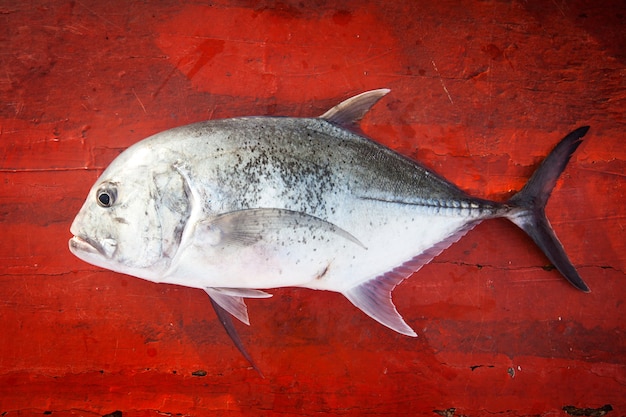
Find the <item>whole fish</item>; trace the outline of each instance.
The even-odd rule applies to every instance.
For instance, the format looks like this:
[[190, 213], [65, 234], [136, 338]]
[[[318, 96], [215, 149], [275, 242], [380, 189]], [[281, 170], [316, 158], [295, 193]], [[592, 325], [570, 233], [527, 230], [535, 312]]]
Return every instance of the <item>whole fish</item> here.
[[263, 289], [282, 287], [298, 287], [339, 292], [374, 320], [404, 335], [417, 336], [395, 309], [390, 295], [395, 287], [483, 220], [504, 216], [525, 231], [571, 284], [582, 291], [590, 291], [573, 266], [545, 216], [544, 207], [557, 179], [589, 128], [582, 126], [565, 137], [551, 152], [522, 190], [504, 203], [475, 198], [421, 165], [365, 137], [358, 129], [359, 120], [389, 89], [368, 91], [344, 101], [317, 118], [249, 117], [208, 121], [164, 131], [137, 143], [118, 156], [98, 178], [72, 225], [69, 248], [78, 258], [97, 266], [155, 282], [175, 284], [206, 290], [223, 325], [244, 356], [254, 365], [238, 337], [228, 313], [249, 325], [244, 299], [270, 297]]

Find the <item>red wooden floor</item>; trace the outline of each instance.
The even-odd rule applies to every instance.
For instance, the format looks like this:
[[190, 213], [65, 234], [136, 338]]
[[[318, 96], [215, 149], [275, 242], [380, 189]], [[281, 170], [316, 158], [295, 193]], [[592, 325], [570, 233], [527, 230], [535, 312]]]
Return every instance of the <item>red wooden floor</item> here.
[[[626, 415], [626, 211], [625, 207], [626, 129], [626, 8], [622, 1], [350, 1], [243, 1], [184, 2], [180, 1], [0, 1], [0, 415], [98, 416], [119, 411], [124, 416], [354, 415], [501, 416]], [[314, 116], [353, 94], [383, 86], [393, 90], [364, 120], [364, 131], [377, 140], [423, 162], [474, 195], [503, 200], [519, 189], [551, 147], [571, 129], [588, 123], [592, 128], [555, 189], [546, 211], [563, 244], [592, 291], [588, 295], [570, 288], [524, 234], [505, 221], [486, 221], [394, 291], [397, 308], [420, 336], [416, 339], [399, 335], [374, 322], [337, 294], [298, 289], [275, 290], [273, 299], [249, 301], [252, 327], [238, 326], [243, 341], [266, 377], [262, 379], [239, 354], [219, 324], [205, 294], [199, 290], [147, 282], [87, 265], [68, 252], [69, 226], [95, 178], [122, 149], [159, 130], [206, 119], [255, 114]]]

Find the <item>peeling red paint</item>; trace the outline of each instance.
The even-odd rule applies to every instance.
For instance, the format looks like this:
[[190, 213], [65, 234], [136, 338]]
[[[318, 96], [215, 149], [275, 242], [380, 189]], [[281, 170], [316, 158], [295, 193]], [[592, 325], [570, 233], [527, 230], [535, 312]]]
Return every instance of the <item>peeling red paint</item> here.
[[[448, 415], [563, 415], [570, 410], [605, 410], [608, 416], [626, 414], [625, 241], [623, 237], [626, 165], [624, 80], [625, 60], [622, 2], [477, 2], [473, 3], [352, 1], [324, 2], [219, 1], [210, 5], [130, 2], [37, 2], [0, 6], [0, 69], [0, 314], [3, 324], [0, 346], [0, 415], [97, 416], [121, 412], [123, 416], [196, 415]], [[238, 353], [216, 319], [206, 295], [200, 290], [152, 283], [98, 269], [76, 259], [66, 250], [70, 224], [98, 173], [126, 147], [159, 130], [211, 118], [258, 114], [314, 116], [355, 93], [381, 86], [393, 90], [365, 119], [362, 127], [372, 138], [424, 163], [474, 195], [503, 200], [521, 187], [553, 145], [574, 127], [589, 124], [592, 128], [558, 183], [547, 208], [548, 216], [575, 265], [593, 291], [587, 295], [570, 288], [523, 233], [505, 221], [486, 221], [397, 288], [393, 296], [400, 312], [420, 336], [415, 339], [398, 335], [371, 320], [338, 294], [296, 289], [275, 290], [271, 299], [249, 301], [251, 327], [238, 326], [243, 341], [266, 377], [262, 379]]]

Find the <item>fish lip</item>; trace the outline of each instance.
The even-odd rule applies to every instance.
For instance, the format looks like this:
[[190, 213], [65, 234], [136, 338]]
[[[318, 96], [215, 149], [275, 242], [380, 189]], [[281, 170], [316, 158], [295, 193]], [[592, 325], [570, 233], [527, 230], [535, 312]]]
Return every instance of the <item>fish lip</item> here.
[[69, 246], [71, 251], [76, 254], [78, 252], [96, 253], [101, 255], [106, 256], [103, 246], [96, 241], [87, 237], [73, 236], [69, 242]]

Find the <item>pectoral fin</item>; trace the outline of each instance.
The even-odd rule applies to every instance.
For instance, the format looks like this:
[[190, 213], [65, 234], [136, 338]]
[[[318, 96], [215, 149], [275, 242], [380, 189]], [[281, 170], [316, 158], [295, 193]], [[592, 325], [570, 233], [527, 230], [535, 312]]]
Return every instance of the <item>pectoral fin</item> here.
[[320, 231], [337, 235], [354, 243], [364, 248], [364, 246], [358, 239], [348, 232], [333, 224], [317, 217], [304, 213], [285, 209], [267, 208], [257, 208], [241, 210], [225, 213], [199, 223], [196, 229], [196, 239], [210, 245], [226, 245], [230, 244], [251, 245], [260, 241], [270, 234], [290, 229], [295, 230], [303, 228], [313, 231]]

